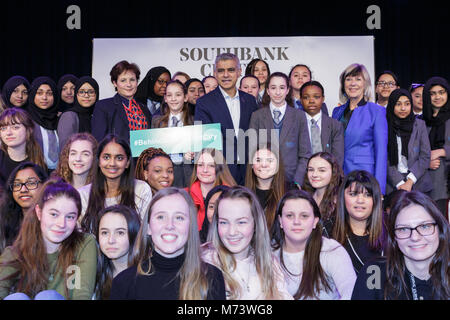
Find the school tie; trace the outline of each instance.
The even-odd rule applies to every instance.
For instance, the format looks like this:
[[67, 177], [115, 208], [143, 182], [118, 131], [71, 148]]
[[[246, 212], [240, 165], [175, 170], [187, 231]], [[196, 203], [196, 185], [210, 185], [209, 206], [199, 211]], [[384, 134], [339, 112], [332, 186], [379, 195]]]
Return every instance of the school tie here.
[[321, 138], [321, 134], [320, 129], [317, 123], [314, 119], [311, 119], [311, 136], [312, 154], [314, 154], [322, 151]]
[[177, 127], [179, 122], [180, 121], [176, 118], [178, 117], [172, 116], [172, 127]]
[[48, 136], [48, 143], [49, 141], [48, 150], [48, 155], [49, 159], [53, 162], [57, 162], [59, 154], [58, 153], [58, 145], [56, 136], [54, 131], [52, 130], [47, 130]]
[[281, 111], [277, 110], [274, 110], [273, 112], [274, 118], [274, 122], [278, 125], [280, 122]]

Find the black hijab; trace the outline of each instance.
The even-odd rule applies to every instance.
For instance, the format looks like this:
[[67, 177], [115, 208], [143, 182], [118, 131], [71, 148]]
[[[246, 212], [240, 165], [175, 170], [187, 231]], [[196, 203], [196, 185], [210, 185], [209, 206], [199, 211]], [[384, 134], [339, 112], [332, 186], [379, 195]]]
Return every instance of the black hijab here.
[[447, 80], [441, 77], [431, 77], [425, 84], [423, 92], [423, 118], [425, 121], [427, 126], [431, 128], [429, 135], [431, 150], [434, 150], [443, 148], [445, 141], [445, 123], [450, 117], [450, 98], [448, 97], [445, 105], [441, 107], [437, 116], [433, 118], [433, 107], [431, 101], [430, 91], [433, 86], [438, 85], [442, 86], [447, 92], [447, 96], [450, 96], [449, 85]]
[[[25, 78], [21, 76], [14, 76], [10, 78], [9, 78], [4, 85], [2, 91], [2, 95], [5, 101], [4, 101], [8, 109], [9, 108], [16, 107], [10, 102], [10, 98], [13, 92], [16, 88], [22, 84], [29, 90], [30, 89], [30, 85], [29, 81]], [[23, 107], [27, 107], [26, 106], [28, 102], [26, 102]]]
[[169, 73], [169, 79], [171, 76], [170, 72], [167, 68], [160, 66], [153, 68], [149, 70], [145, 77], [138, 86], [136, 94], [135, 99], [146, 106], [147, 104], [147, 99], [150, 99], [151, 101], [162, 102], [164, 97], [162, 96], [158, 96], [154, 91], [154, 87], [156, 82], [162, 73]]
[[[61, 98], [62, 94], [62, 89], [65, 84], [70, 81], [72, 84], [76, 85], [78, 80], [78, 79], [75, 75], [71, 74], [66, 74], [61, 77], [58, 81], [57, 86], [58, 94]], [[60, 112], [64, 112], [71, 108], [75, 104], [70, 104], [66, 103], [63, 99], [60, 99], [58, 106], [58, 111]], [[75, 94], [74, 101], [75, 102], [76, 100], [76, 96]]]
[[[388, 126], [388, 157], [390, 165], [396, 166], [398, 163], [398, 152], [397, 135], [401, 138], [402, 149], [400, 153], [408, 159], [408, 146], [415, 120], [415, 116], [412, 110], [412, 98], [410, 92], [404, 89], [395, 89], [390, 95], [386, 109], [386, 114]], [[396, 116], [394, 112], [395, 106], [401, 96], [406, 96], [409, 100], [411, 104], [410, 114], [406, 118], [402, 119]]]
[[[75, 91], [75, 96], [74, 103], [73, 107], [70, 108], [66, 111], [71, 111], [77, 113], [79, 120], [79, 128], [78, 132], [86, 132], [91, 133], [91, 120], [95, 105], [95, 104], [99, 99], [99, 86], [96, 80], [89, 76], [86, 76], [79, 78], [76, 84]], [[94, 103], [91, 107], [84, 107], [79, 104], [77, 95], [79, 90], [85, 83], [89, 83], [92, 86], [96, 93], [96, 99]]]
[[[57, 90], [56, 83], [50, 78], [45, 76], [36, 78], [32, 83], [30, 89], [29, 98], [29, 102], [26, 110], [29, 114], [33, 121], [44, 128], [50, 130], [57, 130], [58, 116], [57, 118], [58, 110], [58, 103], [59, 95]], [[42, 109], [36, 106], [34, 102], [35, 97], [38, 89], [43, 84], [49, 85], [53, 93], [54, 101], [53, 105], [46, 109]]]

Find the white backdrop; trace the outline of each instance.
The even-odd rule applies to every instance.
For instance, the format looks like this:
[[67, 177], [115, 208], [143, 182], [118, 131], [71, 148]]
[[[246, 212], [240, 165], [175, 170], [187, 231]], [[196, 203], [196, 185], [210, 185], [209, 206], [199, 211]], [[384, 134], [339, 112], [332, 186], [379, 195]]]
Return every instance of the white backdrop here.
[[261, 58], [268, 62], [271, 72], [280, 71], [288, 74], [292, 66], [300, 63], [308, 65], [312, 71], [312, 79], [321, 82], [325, 89], [325, 101], [331, 114], [332, 109], [339, 103], [339, 76], [346, 67], [353, 63], [362, 63], [367, 67], [373, 84], [374, 78], [374, 40], [372, 36], [341, 36], [337, 37], [236, 37], [214, 38], [144, 38], [112, 39], [93, 39], [93, 53], [92, 76], [98, 81], [100, 88], [100, 98], [108, 98], [115, 94], [114, 88], [111, 83], [109, 73], [114, 64], [122, 60], [127, 60], [135, 63], [140, 67], [142, 80], [150, 68], [157, 66], [165, 66], [173, 74], [178, 71], [184, 71], [192, 77], [201, 79], [205, 76], [213, 73], [214, 60], [218, 53], [229, 52], [237, 54], [242, 64], [242, 75], [244, 75], [246, 65], [254, 58]]

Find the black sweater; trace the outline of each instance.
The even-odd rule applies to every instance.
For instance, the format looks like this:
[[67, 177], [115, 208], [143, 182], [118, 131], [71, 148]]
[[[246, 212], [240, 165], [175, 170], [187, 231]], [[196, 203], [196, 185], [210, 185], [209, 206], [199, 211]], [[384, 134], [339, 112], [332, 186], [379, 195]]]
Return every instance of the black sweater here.
[[[352, 300], [384, 300], [384, 294], [386, 279], [386, 262], [385, 258], [381, 258], [376, 261], [365, 264], [358, 275], [352, 295]], [[427, 300], [434, 299], [432, 293], [432, 284], [431, 279], [426, 280], [422, 280], [414, 276], [414, 280], [416, 285], [418, 299], [423, 300]], [[404, 278], [407, 286], [406, 290], [403, 290], [398, 298], [394, 299], [403, 300], [412, 300], [412, 295], [411, 284], [409, 272], [405, 270]], [[379, 287], [376, 280], [379, 280]]]
[[[155, 272], [151, 275], [137, 275], [137, 266], [131, 267], [118, 274], [113, 280], [110, 298], [112, 300], [179, 300], [179, 292], [180, 280], [177, 274], [184, 262], [184, 254], [174, 258], [166, 258], [154, 251], [151, 261]], [[209, 288], [207, 296], [207, 300], [226, 300], [224, 279], [221, 270], [207, 263], [208, 271]]]

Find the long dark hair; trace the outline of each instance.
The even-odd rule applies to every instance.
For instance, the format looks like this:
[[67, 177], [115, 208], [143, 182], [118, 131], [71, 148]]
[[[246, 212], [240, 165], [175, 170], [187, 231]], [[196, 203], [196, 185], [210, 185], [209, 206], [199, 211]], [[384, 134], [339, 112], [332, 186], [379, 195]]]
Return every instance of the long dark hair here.
[[[9, 262], [0, 263], [0, 267], [11, 267], [18, 271], [0, 280], [1, 281], [17, 279], [14, 289], [18, 292], [22, 292], [30, 296], [34, 296], [39, 292], [47, 289], [50, 272], [46, 247], [41, 229], [41, 224], [37, 216], [35, 206], [26, 212], [18, 237], [12, 245], [11, 250], [15, 258]], [[42, 210], [47, 202], [58, 197], [67, 197], [76, 203], [78, 217], [81, 212], [81, 200], [78, 191], [69, 184], [60, 179], [55, 180], [51, 179], [45, 183], [39, 193], [36, 203]], [[60, 245], [56, 267], [55, 274], [60, 274], [66, 284], [69, 276], [66, 272], [67, 268], [76, 262], [76, 253], [85, 236], [75, 227], [73, 231]], [[69, 288], [65, 286], [66, 296]]]
[[[267, 107], [269, 106], [271, 99], [269, 95], [267, 93], [267, 89], [269, 86], [271, 80], [275, 77], [280, 77], [284, 79], [289, 90], [290, 90], [290, 81], [288, 77], [285, 73], [279, 72], [275, 72], [271, 74], [270, 74], [268, 78], [266, 83], [265, 90], [262, 100], [262, 104]], [[293, 100], [292, 95], [288, 94], [285, 99], [288, 106], [293, 106]]]
[[[120, 196], [120, 203], [136, 210], [134, 186], [134, 172], [133, 161], [130, 147], [126, 141], [113, 134], [108, 134], [99, 144], [97, 154], [97, 163], [100, 163], [100, 157], [105, 147], [110, 143], [116, 143], [122, 146], [130, 163], [123, 173], [120, 178], [119, 192]], [[87, 209], [81, 223], [82, 230], [89, 233], [94, 232], [95, 228], [98, 224], [98, 214], [104, 207], [107, 187], [107, 181], [99, 166], [98, 165], [92, 184]]]
[[[114, 205], [101, 210], [98, 215], [98, 220], [99, 224], [96, 226], [95, 230], [97, 241], [100, 244], [99, 233], [100, 221], [108, 213], [120, 214], [126, 219], [127, 223], [129, 245], [128, 258], [128, 267], [133, 265], [132, 256], [132, 252], [136, 238], [140, 228], [140, 218], [136, 211], [124, 205]], [[96, 294], [96, 298], [104, 300], [109, 298], [113, 277], [115, 270], [113, 262], [99, 248], [98, 252], [97, 275]]]
[[436, 205], [434, 201], [427, 196], [417, 191], [410, 192], [401, 194], [392, 208], [387, 220], [388, 232], [386, 260], [387, 258], [386, 269], [386, 281], [384, 295], [385, 299], [397, 299], [404, 291], [409, 299], [411, 298], [408, 287], [405, 281], [405, 274], [406, 268], [403, 254], [400, 250], [394, 233], [395, 225], [398, 214], [405, 208], [412, 205], [418, 205], [424, 208], [437, 224], [437, 232], [439, 232], [439, 246], [430, 263], [429, 270], [431, 277], [433, 298], [443, 300], [450, 300], [449, 267], [449, 253], [450, 231], [449, 224]]
[[[307, 164], [307, 169], [309, 166], [309, 162], [314, 158], [319, 157], [327, 161], [331, 165], [332, 173], [330, 182], [327, 187], [322, 200], [319, 207], [321, 212], [323, 221], [329, 220], [331, 218], [335, 218], [337, 206], [336, 202], [338, 194], [339, 188], [342, 182], [344, 176], [342, 168], [339, 164], [336, 158], [331, 154], [327, 152], [320, 152], [311, 156]], [[310, 182], [308, 178], [308, 169], [305, 174], [304, 182], [302, 188], [306, 191], [313, 195], [315, 191]]]
[[45, 183], [48, 177], [46, 170], [35, 164], [30, 162], [24, 162], [17, 166], [11, 173], [6, 184], [7, 188], [1, 197], [0, 204], [0, 254], [8, 246], [12, 245], [12, 244], [19, 232], [24, 216], [22, 209], [13, 198], [13, 192], [10, 188], [14, 181], [18, 172], [24, 169], [31, 168], [39, 178], [41, 184]]
[[285, 234], [280, 224], [280, 219], [282, 215], [282, 211], [285, 204], [288, 200], [295, 199], [302, 199], [308, 201], [313, 209], [314, 217], [320, 218], [316, 226], [312, 231], [306, 243], [303, 264], [302, 278], [298, 289], [294, 296], [295, 299], [308, 298], [318, 298], [321, 288], [328, 292], [332, 290], [329, 280], [320, 263], [320, 254], [322, 247], [322, 227], [320, 219], [321, 215], [319, 208], [310, 194], [305, 191], [299, 190], [291, 190], [284, 195], [279, 204], [277, 210], [277, 215], [272, 232], [273, 248], [275, 250], [280, 249], [280, 261], [282, 268], [290, 274], [293, 275], [288, 269], [285, 264], [283, 255], [285, 240]]
[[359, 194], [364, 192], [364, 188], [373, 197], [373, 205], [372, 212], [366, 224], [366, 231], [369, 235], [369, 245], [372, 249], [379, 250], [383, 250], [384, 240], [384, 227], [382, 205], [381, 199], [382, 195], [378, 182], [369, 172], [362, 170], [356, 170], [349, 173], [344, 179], [340, 187], [338, 195], [337, 204], [336, 221], [332, 233], [333, 238], [343, 245], [351, 231], [348, 212], [345, 203], [345, 189], [355, 184], [354, 191]]
[[[273, 177], [270, 188], [266, 203], [260, 203], [264, 210], [269, 232], [273, 225], [276, 215], [277, 204], [285, 193], [286, 189], [286, 184], [284, 172], [284, 166], [281, 158], [279, 152], [279, 148], [276, 146], [273, 148], [271, 144], [266, 144], [268, 145], [259, 146], [252, 156], [251, 160], [253, 160], [254, 155], [261, 150], [267, 150], [274, 154], [277, 159], [278, 163], [278, 167], [277, 171]], [[247, 165], [245, 181], [246, 182], [245, 186], [251, 190], [256, 194], [256, 189], [258, 186], [258, 181], [256, 176], [253, 170], [253, 165], [254, 164], [250, 163]]]

